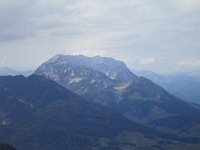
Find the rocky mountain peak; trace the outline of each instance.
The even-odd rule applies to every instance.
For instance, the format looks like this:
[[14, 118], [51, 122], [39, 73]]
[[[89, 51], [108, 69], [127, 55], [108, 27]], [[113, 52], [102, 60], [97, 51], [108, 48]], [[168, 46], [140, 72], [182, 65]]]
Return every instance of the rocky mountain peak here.
[[60, 54], [53, 57], [42, 65], [40, 66], [43, 67], [44, 67], [45, 64], [54, 63], [52, 62], [59, 64], [70, 64], [74, 66], [86, 66], [95, 70], [99, 71], [103, 73], [110, 78], [113, 79], [126, 82], [127, 81], [132, 81], [138, 78], [137, 77], [137, 76], [132, 73], [127, 67], [124, 62], [117, 60], [113, 59], [115, 58], [105, 57], [96, 56], [92, 57], [88, 57], [83, 55], [73, 55], [75, 56], [69, 55], [64, 55]]

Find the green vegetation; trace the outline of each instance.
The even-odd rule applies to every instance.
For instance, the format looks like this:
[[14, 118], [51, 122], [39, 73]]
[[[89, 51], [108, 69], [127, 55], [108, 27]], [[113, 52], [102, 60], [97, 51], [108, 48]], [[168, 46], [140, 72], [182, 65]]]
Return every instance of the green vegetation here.
[[10, 145], [9, 144], [0, 142], [0, 150], [17, 150], [17, 149]]
[[198, 150], [200, 145], [200, 144], [197, 144], [182, 142], [175, 140], [167, 139], [163, 139], [157, 136], [153, 136], [149, 134], [142, 134], [139, 132], [130, 132], [124, 131], [122, 132], [116, 136], [111, 138], [98, 138], [97, 143], [98, 147], [94, 148], [93, 146], [93, 150], [137, 150], [180, 150], [178, 149], [185, 150]]

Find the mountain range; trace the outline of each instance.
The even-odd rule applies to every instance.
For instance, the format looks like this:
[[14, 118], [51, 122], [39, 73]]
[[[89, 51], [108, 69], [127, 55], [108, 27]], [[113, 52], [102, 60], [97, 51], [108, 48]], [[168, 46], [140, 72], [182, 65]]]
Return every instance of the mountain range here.
[[196, 137], [181, 137], [171, 134], [162, 133], [138, 123], [131, 121], [117, 111], [93, 102], [88, 102], [84, 99], [61, 86], [55, 82], [38, 75], [32, 75], [27, 77], [21, 76], [0, 76], [0, 141], [7, 143], [9, 143], [20, 150], [42, 150], [46, 149], [51, 150], [55, 149], [64, 150], [111, 150], [129, 150], [134, 149], [138, 150], [145, 149], [150, 149], [154, 150], [161, 149], [171, 149], [173, 150], [182, 148], [182, 143], [186, 149], [192, 147], [196, 149], [199, 145], [200, 139]]
[[96, 56], [94, 57], [88, 57], [81, 55], [76, 56], [62, 55], [57, 55], [40, 65], [32, 76], [25, 77], [21, 75], [15, 76], [0, 76], [0, 142], [8, 143], [21, 150], [30, 149], [42, 149], [58, 149], [62, 150], [66, 149], [73, 150], [83, 149], [92, 150], [106, 150], [110, 149], [117, 150], [130, 150], [134, 149], [138, 150], [145, 149], [158, 150], [169, 149], [173, 150], [180, 149], [198, 149], [200, 145], [200, 105], [182, 100], [170, 94], [160, 86], [145, 77], [135, 75], [127, 68], [124, 62], [113, 59], [114, 58]]
[[41, 75], [58, 83], [64, 87], [86, 99], [86, 101], [97, 102], [111, 108], [113, 108], [121, 113], [131, 120], [161, 131], [178, 135], [178, 136], [187, 137], [194, 136], [199, 137], [200, 123], [200, 107], [198, 104], [186, 102], [170, 94], [161, 87], [148, 79], [143, 77], [139, 77], [132, 73], [126, 66], [124, 62], [116, 60], [112, 58], [96, 56], [97, 57], [88, 57], [81, 55], [74, 56], [64, 55], [57, 55], [44, 63], [36, 69], [35, 74]]
[[157, 74], [151, 71], [145, 71], [147, 70], [143, 71], [136, 72], [137, 75], [146, 77], [147, 78], [151, 80], [157, 84], [161, 86], [165, 89], [170, 93], [182, 99], [192, 102], [200, 104], [200, 72], [198, 71], [186, 72], [170, 74], [163, 75]]
[[[152, 130], [139, 124], [130, 121], [118, 112], [114, 110], [105, 107], [97, 103], [93, 103], [87, 102], [77, 95], [69, 91], [65, 88], [52, 81], [48, 80], [43, 77], [35, 75], [32, 75], [27, 78], [20, 76], [4, 76], [0, 77], [0, 134], [0, 140], [9, 143], [22, 150], [29, 149], [35, 149], [39, 150], [46, 149], [84, 149], [101, 148], [101, 139], [107, 140], [123, 131], [132, 132], [138, 132], [142, 134], [153, 134]], [[113, 146], [108, 144], [107, 147], [116, 148]]]

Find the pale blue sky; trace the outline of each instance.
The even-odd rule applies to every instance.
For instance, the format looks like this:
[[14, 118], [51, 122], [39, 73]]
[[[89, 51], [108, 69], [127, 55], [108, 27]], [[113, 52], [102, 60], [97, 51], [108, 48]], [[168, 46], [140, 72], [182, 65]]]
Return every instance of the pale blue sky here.
[[105, 0], [58, 0], [54, 1], [46, 0], [0, 0], [0, 67], [5, 66], [20, 70], [37, 68], [40, 64], [57, 54], [64, 54], [68, 55], [83, 54], [89, 56], [93, 56], [97, 55], [104, 56], [108, 56], [125, 62], [129, 68], [140, 70], [145, 69], [160, 73], [190, 70], [200, 70], [200, 0]]

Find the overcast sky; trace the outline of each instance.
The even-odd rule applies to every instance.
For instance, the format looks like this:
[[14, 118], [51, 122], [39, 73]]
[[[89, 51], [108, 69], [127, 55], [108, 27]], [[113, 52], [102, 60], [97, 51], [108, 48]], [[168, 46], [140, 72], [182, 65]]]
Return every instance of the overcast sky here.
[[97, 55], [104, 56], [108, 56], [125, 62], [129, 68], [139, 70], [151, 70], [155, 72], [160, 73], [189, 70], [200, 70], [200, 0], [105, 0], [40, 0], [0, 0], [0, 67], [9, 67], [20, 70], [29, 69], [35, 69], [50, 58], [57, 54], [76, 55], [81, 54], [89, 56], [93, 56]]

